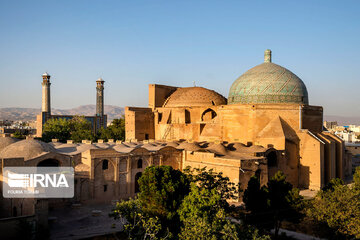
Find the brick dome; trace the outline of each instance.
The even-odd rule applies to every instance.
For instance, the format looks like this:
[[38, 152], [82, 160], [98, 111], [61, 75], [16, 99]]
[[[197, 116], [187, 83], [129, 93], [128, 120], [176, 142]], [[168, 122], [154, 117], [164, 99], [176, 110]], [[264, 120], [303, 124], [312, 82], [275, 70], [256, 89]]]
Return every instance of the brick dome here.
[[185, 107], [198, 106], [221, 105], [225, 105], [227, 102], [226, 98], [214, 91], [201, 87], [188, 87], [184, 88], [178, 88], [175, 92], [171, 94], [165, 102], [163, 107]]
[[284, 103], [307, 104], [309, 103], [308, 98], [308, 93], [305, 85], [301, 79], [293, 73], [287, 69], [271, 62], [271, 50], [265, 50], [265, 62], [249, 70], [239, 77], [231, 86], [228, 99], [228, 104], [236, 104], [240, 103], [244, 104], [257, 103]]
[[9, 145], [15, 143], [17, 140], [11, 137], [0, 137], [0, 151]]
[[5, 147], [0, 153], [0, 158], [24, 158], [24, 160], [28, 160], [49, 152], [56, 152], [55, 148], [49, 144], [44, 142], [32, 139], [25, 139], [27, 140], [22, 140], [9, 145], [9, 146]]

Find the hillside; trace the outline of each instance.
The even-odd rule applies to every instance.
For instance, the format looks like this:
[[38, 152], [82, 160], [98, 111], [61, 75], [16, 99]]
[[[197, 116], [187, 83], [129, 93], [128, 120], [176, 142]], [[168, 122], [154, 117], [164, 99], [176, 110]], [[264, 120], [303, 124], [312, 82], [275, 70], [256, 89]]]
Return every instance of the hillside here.
[[[36, 108], [0, 108], [0, 120], [20, 120], [27, 121], [36, 119], [36, 115], [40, 113], [41, 110]], [[75, 108], [69, 109], [52, 109], [52, 114], [57, 115], [84, 115], [91, 116], [95, 114], [96, 105], [84, 105]], [[124, 111], [125, 108], [111, 105], [105, 105], [105, 114], [107, 114], [110, 121], [115, 118], [120, 118]]]

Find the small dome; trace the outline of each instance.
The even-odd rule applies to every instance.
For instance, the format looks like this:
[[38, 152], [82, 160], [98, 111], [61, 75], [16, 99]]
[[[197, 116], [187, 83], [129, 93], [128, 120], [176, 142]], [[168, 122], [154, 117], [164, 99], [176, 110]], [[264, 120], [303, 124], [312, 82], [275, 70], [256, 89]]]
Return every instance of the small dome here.
[[53, 152], [57, 152], [55, 148], [49, 144], [44, 142], [32, 139], [25, 139], [27, 140], [22, 140], [14, 143], [4, 148], [0, 153], [0, 158], [24, 158], [24, 160], [28, 160], [36, 157], [45, 153]]
[[80, 152], [84, 152], [90, 149], [98, 149], [100, 148], [92, 144], [83, 143], [78, 146], [77, 147], [77, 152], [82, 153]]
[[239, 77], [231, 86], [228, 99], [228, 104], [236, 104], [240, 103], [244, 104], [259, 103], [284, 103], [307, 104], [309, 103], [308, 98], [308, 93], [305, 85], [301, 79], [293, 73], [287, 69], [271, 62], [271, 50], [265, 50], [265, 62], [249, 70]]
[[75, 172], [86, 172], [90, 171], [90, 167], [87, 165], [83, 163], [81, 163], [75, 166]]
[[9, 145], [14, 143], [18, 141], [14, 138], [8, 137], [0, 137], [0, 153], [1, 151], [2, 150]]
[[129, 146], [122, 143], [123, 144], [117, 144], [112, 148], [116, 151], [122, 153], [128, 153], [135, 149], [135, 147], [131, 146], [133, 147], [129, 147]]
[[170, 146], [176, 148], [179, 144], [175, 142], [168, 142], [167, 141], [166, 146]]
[[177, 149], [191, 151], [196, 151], [201, 150], [200, 146], [197, 144], [195, 143], [183, 142], [179, 144], [176, 148]]
[[201, 87], [188, 87], [184, 88], [179, 88], [173, 93], [168, 97], [163, 106], [164, 107], [185, 107], [198, 106], [221, 105], [225, 105], [227, 102], [226, 98], [214, 91]]
[[50, 76], [46, 71], [44, 74], [41, 75], [45, 77]]
[[216, 144], [218, 143], [210, 143], [206, 149], [219, 155], [226, 155], [227, 153], [227, 149], [220, 143]]

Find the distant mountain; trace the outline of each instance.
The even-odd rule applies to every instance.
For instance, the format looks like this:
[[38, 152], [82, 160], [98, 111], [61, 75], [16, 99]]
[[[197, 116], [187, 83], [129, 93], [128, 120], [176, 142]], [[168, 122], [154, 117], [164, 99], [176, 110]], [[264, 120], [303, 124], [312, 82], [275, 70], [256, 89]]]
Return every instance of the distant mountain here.
[[325, 121], [337, 121], [338, 125], [347, 125], [351, 124], [356, 125], [360, 125], [360, 117], [351, 117], [343, 116], [329, 115], [325, 115], [324, 118]]
[[[0, 108], [0, 120], [21, 120], [23, 121], [36, 120], [36, 115], [42, 111], [36, 108]], [[75, 108], [62, 110], [63, 109], [52, 109], [52, 114], [57, 115], [82, 115], [91, 116], [95, 115], [96, 109], [96, 105], [84, 105]], [[111, 105], [105, 105], [104, 110], [108, 117], [110, 121], [115, 118], [120, 118], [124, 111], [125, 108]]]

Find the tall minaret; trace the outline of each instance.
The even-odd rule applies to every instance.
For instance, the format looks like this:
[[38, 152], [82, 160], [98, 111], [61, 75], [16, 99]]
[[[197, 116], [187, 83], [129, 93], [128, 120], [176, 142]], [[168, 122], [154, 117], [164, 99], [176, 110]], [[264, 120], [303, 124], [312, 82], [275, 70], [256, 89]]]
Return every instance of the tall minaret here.
[[50, 80], [50, 76], [46, 71], [42, 76], [43, 80], [42, 85], [42, 112], [46, 113], [49, 115], [51, 115], [51, 111], [50, 96], [50, 84], [51, 86]]
[[96, 88], [97, 92], [96, 101], [96, 115], [99, 116], [103, 116], [104, 114], [104, 94], [103, 96], [104, 88], [104, 83], [105, 81], [101, 78], [100, 78], [96, 81], [97, 85]]

